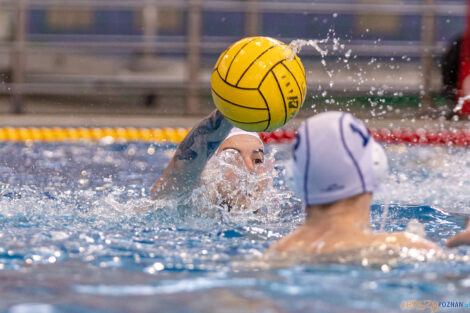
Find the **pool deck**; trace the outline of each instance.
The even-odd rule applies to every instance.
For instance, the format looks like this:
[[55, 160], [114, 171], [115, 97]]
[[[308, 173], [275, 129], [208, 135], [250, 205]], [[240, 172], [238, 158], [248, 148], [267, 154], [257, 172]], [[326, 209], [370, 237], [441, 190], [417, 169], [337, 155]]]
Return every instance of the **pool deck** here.
[[[168, 116], [123, 115], [69, 114], [26, 114], [22, 115], [2, 114], [0, 117], [0, 127], [27, 127], [31, 126], [38, 127], [147, 127], [151, 128], [172, 127], [178, 127], [189, 128], [196, 124], [202, 117]], [[419, 128], [432, 129], [470, 129], [470, 121], [456, 121], [421, 119], [366, 119], [365, 121], [369, 128], [387, 129], [406, 128], [415, 129]], [[292, 128], [296, 128], [305, 117], [298, 117], [289, 123], [287, 127]]]

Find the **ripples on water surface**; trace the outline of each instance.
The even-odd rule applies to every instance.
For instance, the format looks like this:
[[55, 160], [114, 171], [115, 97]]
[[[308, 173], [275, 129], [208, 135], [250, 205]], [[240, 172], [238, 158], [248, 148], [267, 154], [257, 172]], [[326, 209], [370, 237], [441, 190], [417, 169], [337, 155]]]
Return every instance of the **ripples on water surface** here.
[[[140, 143], [118, 144], [96, 144], [2, 143], [0, 159], [0, 312], [309, 312], [398, 312], [403, 300], [468, 301], [470, 292], [470, 265], [465, 261], [404, 262], [374, 266], [350, 264], [301, 264], [272, 267], [256, 260], [271, 243], [293, 229], [304, 217], [296, 209], [298, 202], [286, 189], [282, 177], [284, 164], [288, 162], [287, 146], [270, 147], [276, 166], [275, 192], [271, 190], [270, 208], [264, 208], [263, 215], [222, 213], [211, 216], [187, 213], [205, 206], [196, 195], [180, 201], [149, 201], [148, 189], [161, 172], [175, 147], [170, 145], [155, 145]], [[445, 238], [462, 229], [470, 204], [470, 160], [468, 150], [459, 148], [389, 146], [388, 151], [392, 172], [374, 201], [372, 220], [375, 229], [404, 230], [411, 219], [417, 219], [425, 228], [430, 238], [442, 245]], [[382, 220], [383, 203], [390, 203], [387, 219]], [[470, 252], [467, 248], [451, 252], [461, 254]]]

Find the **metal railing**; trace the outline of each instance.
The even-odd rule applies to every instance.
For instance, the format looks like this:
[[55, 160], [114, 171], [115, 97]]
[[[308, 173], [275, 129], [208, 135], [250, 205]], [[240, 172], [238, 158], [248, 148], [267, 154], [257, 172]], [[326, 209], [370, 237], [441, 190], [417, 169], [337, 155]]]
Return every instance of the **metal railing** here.
[[[0, 51], [10, 53], [11, 83], [0, 84], [0, 93], [10, 93], [12, 101], [12, 112], [19, 113], [23, 111], [24, 96], [28, 94], [43, 93], [59, 94], [57, 85], [49, 83], [28, 82], [26, 78], [26, 57], [28, 52], [61, 51], [73, 49], [75, 53], [102, 52], [111, 52], [117, 49], [133, 51], [138, 50], [148, 54], [155, 50], [166, 52], [184, 53], [186, 57], [186, 78], [180, 82], [159, 82], [156, 87], [154, 81], [142, 79], [133, 83], [119, 81], [110, 77], [108, 81], [99, 78], [87, 77], [90, 85], [96, 81], [99, 88], [106, 87], [121, 92], [127, 88], [142, 91], [153, 89], [167, 90], [178, 89], [186, 94], [186, 112], [190, 114], [198, 112], [201, 90], [209, 87], [207, 81], [201, 81], [199, 73], [201, 66], [201, 54], [205, 52], [220, 52], [230, 44], [228, 40], [205, 41], [202, 35], [202, 12], [207, 11], [232, 12], [245, 12], [245, 35], [250, 36], [259, 34], [260, 26], [260, 14], [265, 13], [333, 13], [346, 14], [417, 15], [421, 16], [421, 42], [417, 46], [384, 42], [379, 45], [368, 42], [353, 42], [347, 46], [359, 55], [388, 55], [393, 51], [401, 55], [413, 55], [421, 57], [422, 75], [422, 96], [423, 108], [427, 109], [431, 104], [431, 75], [434, 56], [442, 53], [444, 43], [435, 41], [436, 16], [465, 16], [466, 8], [465, 4], [448, 2], [439, 5], [433, 0], [424, 0], [419, 4], [402, 4], [398, 5], [386, 4], [322, 3], [294, 2], [274, 2], [253, 0], [237, 1], [193, 0], [137, 0], [129, 1], [83, 0], [66, 1], [60, 0], [0, 0], [0, 8], [6, 8], [12, 12], [14, 24], [13, 41], [0, 43]], [[187, 11], [187, 35], [170, 42], [156, 41], [156, 14], [144, 14], [143, 23], [143, 33], [138, 42], [120, 41], [107, 42], [98, 39], [111, 36], [101, 35], [89, 36], [94, 41], [44, 42], [32, 41], [31, 38], [42, 38], [36, 35], [28, 38], [28, 25], [27, 12], [32, 9], [43, 9], [56, 6], [64, 10], [76, 10], [92, 8], [102, 10], [113, 10], [120, 9], [145, 11], [149, 8], [175, 8]], [[60, 93], [73, 93], [75, 86], [72, 82], [61, 85]]]

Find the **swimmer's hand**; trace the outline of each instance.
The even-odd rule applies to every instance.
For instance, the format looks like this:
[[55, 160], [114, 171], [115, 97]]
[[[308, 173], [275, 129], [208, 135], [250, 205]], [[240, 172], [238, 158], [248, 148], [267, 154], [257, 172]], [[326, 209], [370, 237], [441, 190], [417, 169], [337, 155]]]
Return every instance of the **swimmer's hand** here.
[[207, 162], [216, 151], [228, 134], [233, 126], [226, 120], [218, 110], [215, 110], [192, 129], [180, 144], [172, 158], [161, 176], [153, 185], [150, 192], [151, 197], [154, 199], [186, 191], [196, 186]]
[[470, 245], [470, 218], [467, 218], [467, 225], [465, 230], [450, 238], [446, 241], [446, 246], [449, 248], [457, 247], [463, 245]]

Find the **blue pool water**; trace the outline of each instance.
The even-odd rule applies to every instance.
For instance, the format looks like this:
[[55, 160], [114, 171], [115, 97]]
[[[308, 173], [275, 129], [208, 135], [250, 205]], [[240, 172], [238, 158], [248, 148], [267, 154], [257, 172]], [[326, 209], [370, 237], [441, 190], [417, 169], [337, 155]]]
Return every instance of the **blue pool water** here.
[[[470, 262], [454, 256], [470, 253], [469, 249], [447, 250], [451, 255], [445, 259], [422, 262], [412, 261], [390, 262], [385, 259], [375, 264], [349, 261], [341, 258], [333, 262], [299, 262], [279, 264], [259, 260], [264, 251], [276, 240], [295, 228], [304, 219], [296, 198], [287, 188], [290, 183], [283, 166], [289, 162], [289, 146], [272, 146], [268, 148], [276, 164], [273, 197], [266, 200], [272, 207], [264, 208], [263, 214], [230, 214], [225, 212], [209, 216], [200, 212], [208, 205], [192, 195], [185, 199], [152, 201], [148, 197], [150, 186], [163, 170], [175, 146], [140, 143], [101, 143], [61, 144], [43, 143], [1, 143], [0, 163], [0, 312], [244, 312], [413, 312], [400, 307], [404, 300], [456, 301], [465, 304], [470, 301]], [[445, 239], [463, 228], [466, 216], [470, 211], [470, 159], [468, 149], [461, 148], [388, 146], [387, 150], [392, 171], [379, 192], [375, 195], [371, 218], [374, 228], [390, 231], [409, 229], [411, 219], [415, 228], [424, 227], [430, 239], [442, 245]], [[461, 312], [466, 309], [444, 308], [440, 312]]]

